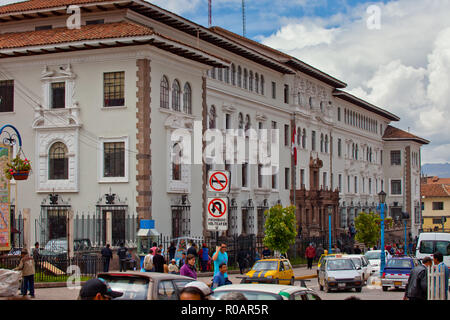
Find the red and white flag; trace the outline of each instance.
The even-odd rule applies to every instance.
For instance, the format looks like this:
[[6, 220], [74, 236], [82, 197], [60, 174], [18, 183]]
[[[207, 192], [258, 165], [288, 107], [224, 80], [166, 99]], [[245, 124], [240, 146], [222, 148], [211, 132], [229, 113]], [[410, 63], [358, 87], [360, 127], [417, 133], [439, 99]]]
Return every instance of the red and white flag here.
[[293, 130], [291, 146], [291, 152], [294, 157], [294, 164], [297, 165], [297, 152], [296, 135], [296, 129], [294, 126]]

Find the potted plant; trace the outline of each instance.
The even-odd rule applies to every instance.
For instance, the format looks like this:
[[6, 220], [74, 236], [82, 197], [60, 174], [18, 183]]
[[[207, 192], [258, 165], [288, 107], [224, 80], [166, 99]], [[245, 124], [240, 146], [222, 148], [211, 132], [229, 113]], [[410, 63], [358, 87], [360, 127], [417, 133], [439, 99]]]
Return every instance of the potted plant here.
[[18, 155], [14, 158], [13, 158], [11, 162], [7, 162], [4, 171], [6, 178], [10, 180], [13, 178], [16, 180], [26, 180], [28, 177], [29, 173], [31, 170], [31, 163], [27, 158], [23, 159]]

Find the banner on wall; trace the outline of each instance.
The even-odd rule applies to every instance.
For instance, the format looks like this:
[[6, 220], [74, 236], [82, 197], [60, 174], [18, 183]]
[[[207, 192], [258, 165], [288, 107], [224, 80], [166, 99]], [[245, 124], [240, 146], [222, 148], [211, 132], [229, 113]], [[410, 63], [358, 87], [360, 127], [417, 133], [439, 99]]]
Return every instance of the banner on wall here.
[[0, 144], [0, 251], [9, 251], [11, 248], [11, 232], [10, 209], [10, 180], [7, 179], [4, 174], [4, 170], [8, 161], [10, 161], [12, 151], [12, 147]]

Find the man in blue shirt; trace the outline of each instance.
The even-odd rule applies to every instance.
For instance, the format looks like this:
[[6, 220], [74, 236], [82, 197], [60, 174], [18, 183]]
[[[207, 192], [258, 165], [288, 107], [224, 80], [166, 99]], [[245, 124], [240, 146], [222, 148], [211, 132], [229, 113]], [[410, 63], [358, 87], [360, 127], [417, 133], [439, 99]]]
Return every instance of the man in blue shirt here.
[[450, 272], [447, 266], [443, 261], [443, 254], [440, 252], [438, 251], [433, 254], [434, 264], [437, 265], [438, 271], [442, 271], [442, 269], [445, 273], [445, 299], [448, 300], [449, 280], [449, 274]]
[[221, 263], [219, 267], [219, 273], [216, 274], [213, 279], [212, 290], [213, 290], [216, 288], [224, 285], [227, 284], [227, 280], [228, 280], [225, 276], [225, 275], [227, 271], [227, 266], [225, 263]]
[[[212, 259], [214, 262], [214, 276], [216, 276], [219, 272], [220, 274], [219, 266], [223, 263], [227, 264], [228, 260], [228, 256], [226, 251], [228, 246], [224, 243], [222, 243], [221, 246], [216, 246], [216, 251], [213, 256]], [[228, 276], [225, 272], [225, 277], [227, 278]]]

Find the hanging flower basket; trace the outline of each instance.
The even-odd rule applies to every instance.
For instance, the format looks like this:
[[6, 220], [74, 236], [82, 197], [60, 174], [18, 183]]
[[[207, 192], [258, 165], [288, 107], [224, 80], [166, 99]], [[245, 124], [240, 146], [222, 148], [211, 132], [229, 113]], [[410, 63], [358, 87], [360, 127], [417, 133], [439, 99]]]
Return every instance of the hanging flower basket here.
[[31, 170], [31, 162], [26, 158], [24, 159], [20, 158], [20, 152], [11, 162], [7, 162], [6, 165], [5, 170], [4, 168], [5, 177], [10, 180], [13, 178], [16, 180], [26, 180], [28, 177]]

